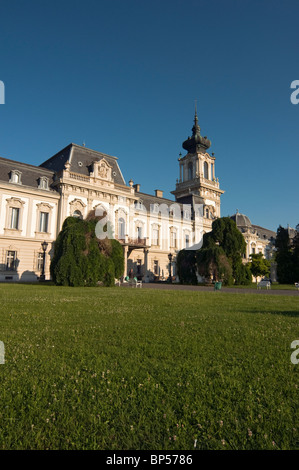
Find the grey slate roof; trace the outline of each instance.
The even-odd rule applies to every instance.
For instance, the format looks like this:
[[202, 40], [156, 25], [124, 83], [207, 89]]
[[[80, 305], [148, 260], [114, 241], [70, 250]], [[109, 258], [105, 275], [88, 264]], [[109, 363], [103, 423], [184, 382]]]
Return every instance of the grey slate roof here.
[[230, 218], [235, 221], [236, 225], [239, 227], [251, 227], [252, 225], [250, 219], [245, 215], [237, 212], [237, 213], [231, 216]]
[[95, 161], [99, 161], [104, 158], [112, 167], [112, 172], [115, 184], [125, 185], [126, 184], [117, 162], [117, 157], [112, 156], [72, 143], [66, 147], [40, 165], [42, 167], [47, 168], [53, 171], [58, 172], [63, 170], [66, 162], [69, 161], [70, 165], [70, 171], [76, 173], [88, 176], [91, 170], [92, 163]]
[[275, 239], [276, 237], [276, 232], [270, 230], [257, 225], [252, 224], [247, 215], [241, 214], [237, 212], [237, 213], [232, 216], [231, 215], [231, 219], [235, 221], [237, 226], [241, 232], [244, 232], [244, 229], [248, 229], [252, 231], [252, 233], [256, 233], [260, 239], [268, 240]]
[[[28, 186], [32, 188], [38, 188], [39, 182], [40, 177], [48, 177], [50, 186], [53, 181], [54, 177], [54, 172], [50, 170], [36, 166], [12, 160], [0, 157], [0, 181], [6, 182], [8, 183], [10, 179], [11, 171], [16, 170], [21, 172], [21, 186]], [[12, 185], [16, 185], [20, 186], [19, 183], [11, 183]]]
[[256, 231], [257, 235], [262, 239], [266, 239], [270, 240], [271, 238], [275, 239], [276, 237], [276, 232], [275, 232], [259, 226], [257, 225], [252, 225], [252, 226]]
[[[135, 196], [141, 201], [142, 201], [142, 204], [148, 212], [150, 212], [153, 205], [158, 204], [164, 204], [168, 206], [169, 207], [173, 204], [175, 204], [175, 207], [179, 206], [181, 211], [184, 209], [183, 204], [174, 200], [166, 199], [168, 198], [159, 197], [140, 192], [135, 192]], [[182, 215], [180, 214], [175, 214], [175, 215], [180, 217]], [[189, 203], [185, 203], [186, 206]], [[191, 210], [191, 205], [190, 208]]]

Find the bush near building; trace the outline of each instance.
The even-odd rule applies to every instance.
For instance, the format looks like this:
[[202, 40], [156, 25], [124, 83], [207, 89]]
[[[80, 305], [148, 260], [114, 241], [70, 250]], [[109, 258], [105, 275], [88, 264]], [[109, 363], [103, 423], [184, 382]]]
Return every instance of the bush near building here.
[[[212, 225], [212, 231], [207, 233], [203, 237], [203, 244], [201, 249], [196, 251], [196, 266], [198, 274], [210, 281], [221, 281], [226, 285], [236, 284], [237, 285], [246, 285], [252, 283], [252, 278], [249, 266], [242, 263], [242, 258], [246, 250], [246, 244], [244, 238], [238, 229], [235, 222], [230, 217], [223, 217], [215, 220]], [[194, 270], [192, 257], [187, 254], [189, 250], [183, 250], [178, 257], [178, 272], [188, 273], [188, 263], [190, 271]], [[179, 275], [181, 282], [185, 281]]]
[[54, 255], [52, 260], [50, 269], [52, 278], [56, 285], [71, 286], [75, 287], [82, 286], [95, 286], [100, 282], [105, 286], [113, 286], [116, 278], [122, 277], [124, 270], [124, 259], [122, 245], [116, 240], [111, 240], [107, 238], [103, 240], [98, 240], [95, 234], [95, 228], [99, 218], [91, 218], [84, 220], [72, 217], [68, 217], [64, 222], [62, 229], [57, 238], [54, 249]]

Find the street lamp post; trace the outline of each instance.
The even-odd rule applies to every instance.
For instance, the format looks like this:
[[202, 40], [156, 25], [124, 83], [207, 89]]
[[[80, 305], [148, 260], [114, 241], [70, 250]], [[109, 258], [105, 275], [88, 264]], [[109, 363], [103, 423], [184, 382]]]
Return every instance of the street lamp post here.
[[46, 252], [48, 245], [48, 244], [45, 240], [42, 244], [43, 254], [43, 258], [42, 273], [40, 277], [40, 281], [45, 281], [45, 266]]
[[168, 254], [169, 264], [169, 281], [171, 284], [172, 280], [172, 277], [171, 268], [173, 255], [170, 253]]

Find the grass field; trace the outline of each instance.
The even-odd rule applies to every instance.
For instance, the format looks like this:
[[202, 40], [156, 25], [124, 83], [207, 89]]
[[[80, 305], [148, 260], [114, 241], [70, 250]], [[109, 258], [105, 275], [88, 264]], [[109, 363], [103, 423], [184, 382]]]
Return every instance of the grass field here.
[[69, 288], [46, 286], [6, 285], [0, 287], [0, 339], [5, 344], [5, 364], [0, 364], [0, 449], [103, 449], [114, 450], [129, 449], [144, 450], [245, 449], [299, 449], [299, 366], [291, 362], [291, 342], [299, 338], [299, 297], [213, 292], [163, 291], [151, 289], [113, 288]]

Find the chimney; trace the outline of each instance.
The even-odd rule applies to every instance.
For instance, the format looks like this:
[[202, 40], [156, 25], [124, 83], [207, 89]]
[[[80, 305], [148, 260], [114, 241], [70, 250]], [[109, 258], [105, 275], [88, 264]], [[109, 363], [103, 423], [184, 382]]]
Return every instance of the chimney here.
[[140, 184], [134, 184], [133, 187], [134, 187], [136, 192], [140, 192]]
[[156, 189], [155, 192], [155, 196], [159, 198], [163, 198], [163, 191], [161, 190]]

